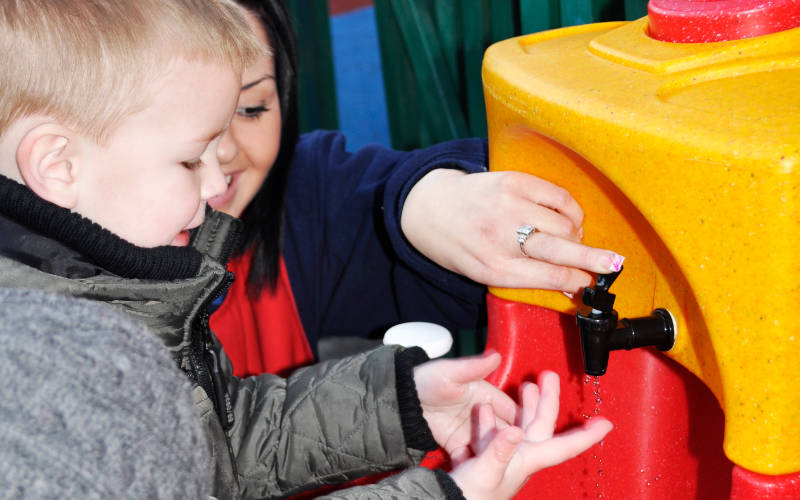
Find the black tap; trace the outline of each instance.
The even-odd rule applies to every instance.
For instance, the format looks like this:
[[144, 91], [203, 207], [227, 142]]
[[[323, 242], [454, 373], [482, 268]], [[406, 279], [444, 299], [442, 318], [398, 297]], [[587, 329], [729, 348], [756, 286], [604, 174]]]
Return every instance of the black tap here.
[[665, 351], [673, 348], [675, 337], [675, 326], [671, 315], [666, 309], [655, 309], [651, 316], [630, 319], [624, 318], [618, 321], [618, 314], [613, 308], [616, 295], [607, 291], [622, 271], [622, 267], [619, 271], [598, 276], [595, 286], [584, 288], [582, 300], [586, 307], [581, 308], [577, 314], [578, 327], [580, 332], [585, 371], [587, 375], [600, 376], [606, 372], [610, 351], [622, 349], [629, 350], [638, 347], [655, 346], [660, 350]]

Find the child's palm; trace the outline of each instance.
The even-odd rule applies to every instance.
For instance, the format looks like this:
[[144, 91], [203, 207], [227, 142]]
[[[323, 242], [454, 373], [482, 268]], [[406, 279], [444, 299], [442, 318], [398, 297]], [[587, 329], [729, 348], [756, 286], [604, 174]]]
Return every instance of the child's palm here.
[[503, 427], [513, 423], [517, 410], [517, 405], [504, 393], [484, 380], [499, 364], [500, 356], [496, 354], [486, 356], [465, 358], [456, 360], [438, 360], [421, 365], [415, 369], [415, 379], [423, 413], [435, 440], [450, 456], [454, 463], [460, 463], [471, 455], [469, 446], [473, 436], [472, 415], [472, 408], [479, 404], [486, 404], [491, 406], [498, 417], [497, 426]]

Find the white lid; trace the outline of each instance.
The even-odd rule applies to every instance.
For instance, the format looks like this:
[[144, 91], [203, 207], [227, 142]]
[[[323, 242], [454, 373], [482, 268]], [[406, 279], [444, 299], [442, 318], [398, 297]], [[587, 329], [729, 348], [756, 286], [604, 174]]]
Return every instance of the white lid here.
[[396, 325], [387, 330], [383, 338], [384, 345], [400, 345], [405, 347], [418, 346], [422, 348], [431, 359], [442, 356], [449, 352], [453, 344], [453, 340], [452, 336], [448, 330], [442, 326], [433, 323], [425, 322], [409, 322]]

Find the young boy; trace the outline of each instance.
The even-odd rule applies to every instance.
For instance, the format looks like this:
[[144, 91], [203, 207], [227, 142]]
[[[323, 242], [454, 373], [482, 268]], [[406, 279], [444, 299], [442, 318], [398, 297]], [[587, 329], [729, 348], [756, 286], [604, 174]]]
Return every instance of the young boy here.
[[230, 377], [230, 366], [208, 326], [207, 305], [228, 287], [232, 278], [223, 265], [235, 243], [235, 221], [216, 213], [204, 222], [205, 201], [226, 189], [218, 160], [231, 148], [219, 145], [236, 105], [241, 67], [262, 50], [229, 0], [13, 0], [0, 3], [0, 51], [5, 57], [0, 73], [0, 286], [38, 289], [110, 303], [147, 325], [159, 336], [194, 385], [192, 395], [210, 441], [216, 498], [279, 497], [363, 475], [416, 465], [427, 451], [442, 445], [457, 464], [451, 474], [416, 467], [378, 483], [335, 494], [342, 497], [476, 498], [510, 498], [534, 471], [564, 460], [598, 442], [611, 428], [602, 418], [571, 434], [553, 438], [557, 401], [557, 379], [548, 373], [541, 378], [541, 397], [532, 383], [522, 388], [522, 407], [483, 380], [499, 363], [499, 355], [427, 363], [420, 349], [386, 348], [301, 370], [287, 380], [269, 375], [244, 379]]

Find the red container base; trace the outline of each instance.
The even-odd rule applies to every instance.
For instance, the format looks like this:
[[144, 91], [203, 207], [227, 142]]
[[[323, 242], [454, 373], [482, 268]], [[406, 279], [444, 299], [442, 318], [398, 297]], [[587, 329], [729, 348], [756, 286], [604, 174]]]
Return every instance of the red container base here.
[[489, 325], [487, 347], [504, 355], [503, 365], [490, 377], [492, 382], [514, 396], [521, 381], [535, 379], [536, 374], [545, 369], [555, 370], [561, 377], [561, 410], [557, 428], [563, 430], [581, 424], [587, 416], [597, 414], [607, 417], [616, 427], [603, 442], [573, 460], [536, 474], [517, 497], [559, 500], [589, 498], [626, 499], [698, 499], [709, 500], [730, 498], [732, 464], [722, 453], [724, 415], [710, 390], [692, 374], [662, 354], [645, 349], [612, 352], [607, 373], [599, 378], [599, 385], [584, 375], [579, 337], [575, 317], [539, 307], [505, 300], [489, 294], [487, 298]]
[[800, 499], [800, 473], [773, 476], [760, 474], [735, 466], [733, 470], [731, 500], [795, 500]]

